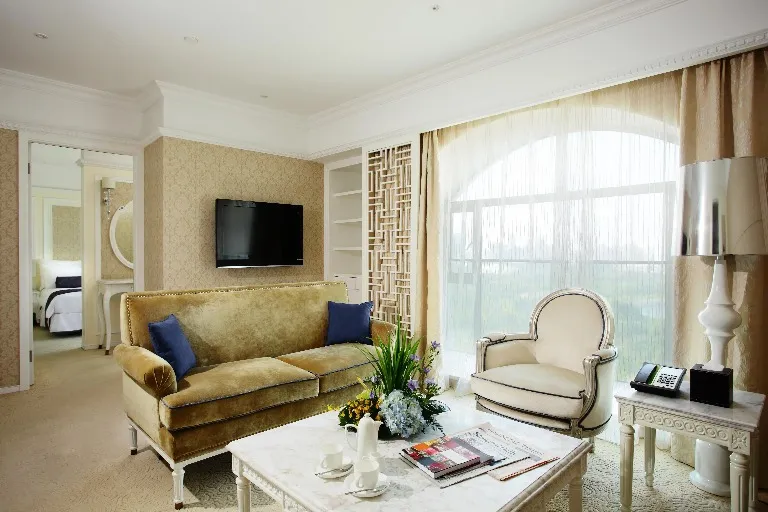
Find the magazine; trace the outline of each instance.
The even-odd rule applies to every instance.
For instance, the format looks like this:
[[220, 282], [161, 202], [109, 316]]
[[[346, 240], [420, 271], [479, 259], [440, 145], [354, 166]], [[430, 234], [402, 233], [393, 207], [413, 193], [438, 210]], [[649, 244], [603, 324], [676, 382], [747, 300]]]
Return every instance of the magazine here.
[[418, 443], [403, 450], [404, 455], [412, 460], [415, 466], [433, 478], [439, 478], [468, 467], [484, 464], [494, 458], [456, 436], [445, 436], [432, 440]]
[[[535, 464], [543, 466], [546, 454], [538, 448], [533, 447], [517, 438], [494, 428], [488, 422], [450, 436], [454, 439], [462, 441], [470, 445], [476, 450], [488, 455], [490, 459], [483, 463], [471, 464], [441, 477], [431, 478], [441, 489], [479, 475], [487, 473], [501, 472], [507, 467], [514, 467], [517, 474], [530, 470], [525, 467]], [[416, 462], [402, 450], [401, 457], [410, 465], [417, 467]]]

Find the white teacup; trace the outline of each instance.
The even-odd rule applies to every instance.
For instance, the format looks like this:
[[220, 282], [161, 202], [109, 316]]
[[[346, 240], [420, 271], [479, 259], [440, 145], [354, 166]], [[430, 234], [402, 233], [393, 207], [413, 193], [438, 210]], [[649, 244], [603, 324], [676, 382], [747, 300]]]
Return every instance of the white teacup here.
[[321, 445], [320, 449], [323, 456], [321, 466], [323, 469], [332, 470], [340, 468], [343, 464], [343, 447], [341, 444], [333, 443], [327, 443]]
[[353, 487], [359, 489], [371, 489], [375, 487], [378, 481], [379, 475], [379, 462], [373, 457], [367, 456], [364, 457], [355, 464], [354, 471], [354, 478], [352, 484]]

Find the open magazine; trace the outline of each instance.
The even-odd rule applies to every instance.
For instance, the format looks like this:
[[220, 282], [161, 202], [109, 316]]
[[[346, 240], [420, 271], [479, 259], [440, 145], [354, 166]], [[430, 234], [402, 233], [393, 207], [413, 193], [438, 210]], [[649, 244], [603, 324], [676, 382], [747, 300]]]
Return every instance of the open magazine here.
[[[441, 489], [479, 475], [487, 473], [499, 480], [505, 480], [555, 460], [558, 458], [508, 433], [496, 429], [489, 423], [485, 423], [455, 434], [449, 437], [470, 445], [479, 451], [490, 456], [490, 460], [433, 480]], [[416, 466], [414, 460], [406, 455], [405, 449], [401, 457], [412, 466]]]

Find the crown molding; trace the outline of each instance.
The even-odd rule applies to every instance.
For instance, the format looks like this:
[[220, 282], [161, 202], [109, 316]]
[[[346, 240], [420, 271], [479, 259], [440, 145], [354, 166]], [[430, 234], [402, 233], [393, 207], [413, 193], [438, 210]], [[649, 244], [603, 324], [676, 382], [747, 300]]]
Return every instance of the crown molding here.
[[171, 128], [159, 127], [141, 141], [141, 144], [145, 147], [159, 138], [164, 137], [174, 138], [221, 146], [267, 154], [305, 160], [309, 160], [307, 153], [300, 153], [293, 151], [268, 148], [253, 143], [249, 141], [236, 139], [227, 137], [220, 137]]
[[501, 113], [508, 112], [624, 83], [700, 64], [766, 46], [768, 45], [768, 30], [763, 30], [670, 56], [603, 77], [595, 81], [576, 82], [566, 87], [541, 93], [512, 105], [506, 104], [500, 105], [483, 116], [464, 120], [447, 119], [443, 122], [430, 125], [414, 125], [374, 136], [355, 140], [344, 144], [310, 153], [307, 158], [315, 160], [345, 151], [373, 144], [382, 139], [401, 138], [411, 135]]
[[77, 165], [82, 166], [92, 166], [109, 169], [129, 171], [133, 171], [133, 159], [129, 156], [130, 160], [125, 161], [127, 156], [101, 152], [96, 151], [84, 150], [82, 153], [81, 158], [76, 161]]
[[5, 86], [24, 89], [52, 96], [63, 97], [70, 100], [85, 103], [111, 107], [131, 111], [137, 111], [136, 99], [129, 96], [121, 95], [68, 83], [6, 69], [0, 68], [0, 87]]
[[32, 139], [39, 136], [49, 136], [49, 135], [80, 140], [87, 140], [97, 144], [107, 144], [111, 146], [122, 146], [131, 151], [140, 149], [140, 144], [139, 140], [113, 136], [102, 133], [97, 133], [47, 126], [47, 125], [0, 120], [0, 128], [4, 128], [30, 134]]
[[434, 87], [567, 42], [646, 15], [689, 0], [616, 0], [616, 1], [568, 19], [504, 42], [474, 54], [433, 69], [328, 109], [309, 116], [310, 127], [333, 121], [372, 107], [391, 102], [420, 91]]

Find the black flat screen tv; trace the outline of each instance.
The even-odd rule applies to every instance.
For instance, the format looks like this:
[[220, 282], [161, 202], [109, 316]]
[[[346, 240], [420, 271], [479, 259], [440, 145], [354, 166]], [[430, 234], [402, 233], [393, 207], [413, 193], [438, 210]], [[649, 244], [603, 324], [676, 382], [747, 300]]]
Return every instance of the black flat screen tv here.
[[299, 205], [220, 199], [216, 199], [216, 268], [230, 268], [303, 265], [303, 207]]

